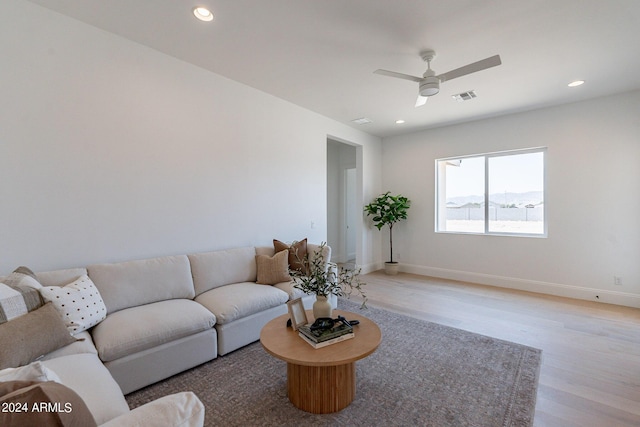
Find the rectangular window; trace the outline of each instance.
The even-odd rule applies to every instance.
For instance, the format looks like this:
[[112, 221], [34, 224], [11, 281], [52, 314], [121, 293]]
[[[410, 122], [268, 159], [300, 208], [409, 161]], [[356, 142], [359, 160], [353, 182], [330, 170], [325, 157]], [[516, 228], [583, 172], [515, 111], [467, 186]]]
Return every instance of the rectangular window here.
[[436, 232], [537, 236], [546, 236], [545, 193], [545, 162], [546, 148], [529, 149], [443, 159], [436, 159]]

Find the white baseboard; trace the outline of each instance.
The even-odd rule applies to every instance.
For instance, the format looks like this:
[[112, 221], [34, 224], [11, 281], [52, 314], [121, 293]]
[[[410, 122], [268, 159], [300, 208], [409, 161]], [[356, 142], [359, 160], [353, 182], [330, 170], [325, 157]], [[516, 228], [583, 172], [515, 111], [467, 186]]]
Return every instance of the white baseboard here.
[[400, 264], [400, 271], [408, 273], [481, 284], [538, 293], [598, 302], [613, 304], [630, 307], [640, 308], [640, 295], [622, 292], [589, 288], [562, 284], [514, 278], [479, 273], [405, 264]]
[[366, 274], [382, 269], [384, 269], [384, 263], [372, 263], [370, 264], [360, 265], [361, 270], [361, 274]]
[[356, 258], [356, 253], [344, 255], [343, 253], [332, 253], [331, 256], [331, 261], [334, 262], [341, 263], [345, 263]]

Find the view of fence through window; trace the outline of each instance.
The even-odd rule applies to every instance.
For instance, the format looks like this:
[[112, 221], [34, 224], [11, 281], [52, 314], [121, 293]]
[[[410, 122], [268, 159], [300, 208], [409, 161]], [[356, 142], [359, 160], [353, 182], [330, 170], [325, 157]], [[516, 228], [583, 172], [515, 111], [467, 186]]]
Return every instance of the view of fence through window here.
[[436, 160], [437, 176], [436, 231], [449, 232], [536, 235], [546, 234], [545, 219], [544, 166], [545, 148], [533, 149]]

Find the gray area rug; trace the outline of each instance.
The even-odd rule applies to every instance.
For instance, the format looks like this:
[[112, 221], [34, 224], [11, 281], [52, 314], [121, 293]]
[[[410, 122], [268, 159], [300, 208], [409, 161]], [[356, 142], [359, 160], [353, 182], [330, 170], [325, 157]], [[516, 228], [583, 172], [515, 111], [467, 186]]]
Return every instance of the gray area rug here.
[[[541, 351], [530, 347], [488, 337], [374, 308], [358, 312], [375, 321], [381, 328], [383, 339], [377, 351], [369, 357], [356, 362], [357, 394], [352, 404], [339, 413], [318, 415], [307, 413], [296, 408], [288, 401], [286, 393], [286, 363], [268, 355], [258, 342], [126, 396], [129, 406], [133, 408], [167, 394], [189, 390], [195, 392], [206, 407], [205, 426], [427, 426], [441, 427], [486, 426], [529, 426], [533, 424]], [[350, 311], [358, 311], [359, 304], [340, 299], [339, 308]]]

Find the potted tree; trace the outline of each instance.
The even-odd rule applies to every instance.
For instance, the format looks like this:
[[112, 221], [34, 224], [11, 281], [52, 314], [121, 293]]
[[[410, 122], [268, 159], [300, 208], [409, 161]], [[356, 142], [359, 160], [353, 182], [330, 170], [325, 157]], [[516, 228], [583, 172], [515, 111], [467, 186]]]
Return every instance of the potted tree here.
[[394, 224], [399, 221], [407, 219], [407, 212], [411, 203], [408, 198], [401, 195], [392, 196], [389, 191], [378, 197], [372, 202], [363, 208], [367, 216], [373, 216], [373, 220], [374, 226], [380, 230], [387, 225], [389, 226], [390, 260], [385, 263], [385, 273], [395, 275], [398, 271], [398, 263], [393, 260], [393, 240], [392, 233]]

